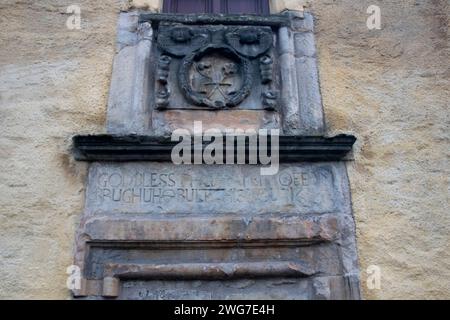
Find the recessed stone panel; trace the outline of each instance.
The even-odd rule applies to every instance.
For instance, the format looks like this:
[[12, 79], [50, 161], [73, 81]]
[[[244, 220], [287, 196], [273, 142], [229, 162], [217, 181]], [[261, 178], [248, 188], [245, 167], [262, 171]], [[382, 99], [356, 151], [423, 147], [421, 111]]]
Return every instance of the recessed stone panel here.
[[89, 183], [87, 195], [87, 207], [90, 212], [107, 214], [124, 213], [156, 215], [182, 214], [201, 215], [213, 215], [230, 214], [253, 215], [278, 213], [319, 214], [339, 211], [343, 203], [342, 192], [343, 179], [342, 170], [336, 170], [341, 165], [329, 163], [282, 165], [275, 176], [261, 176], [259, 166], [230, 165], [216, 166], [194, 165], [175, 165], [168, 163], [152, 163], [104, 164], [96, 163], [90, 168]]

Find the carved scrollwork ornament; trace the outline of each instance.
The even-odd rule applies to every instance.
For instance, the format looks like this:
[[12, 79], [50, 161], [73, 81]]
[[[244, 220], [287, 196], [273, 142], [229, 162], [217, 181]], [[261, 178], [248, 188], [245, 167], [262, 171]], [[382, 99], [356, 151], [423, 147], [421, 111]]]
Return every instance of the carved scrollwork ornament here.
[[167, 53], [176, 57], [182, 57], [210, 43], [210, 35], [207, 29], [191, 28], [187, 26], [176, 26], [178, 27], [166, 28], [160, 28], [157, 41], [158, 46], [162, 51]]
[[167, 83], [170, 69], [171, 58], [167, 55], [163, 55], [159, 58], [158, 62], [157, 73], [157, 78], [160, 82], [165, 84]]
[[166, 87], [161, 87], [158, 91], [156, 95], [156, 108], [160, 110], [165, 108], [169, 105], [170, 89]]
[[168, 81], [170, 69], [170, 64], [172, 59], [166, 55], [161, 55], [158, 61], [157, 70], [157, 79], [158, 83], [156, 97], [156, 105], [157, 109], [162, 109], [166, 108], [169, 104], [170, 90], [168, 86]]
[[241, 27], [233, 30], [225, 34], [225, 38], [228, 44], [240, 54], [246, 57], [253, 58], [258, 57], [266, 52], [273, 47], [273, 34], [271, 30], [267, 28], [257, 27]]

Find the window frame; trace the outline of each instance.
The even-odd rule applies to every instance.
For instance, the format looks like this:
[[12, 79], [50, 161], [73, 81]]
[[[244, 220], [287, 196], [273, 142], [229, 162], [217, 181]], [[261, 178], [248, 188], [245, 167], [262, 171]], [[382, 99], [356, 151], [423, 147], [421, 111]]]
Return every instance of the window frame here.
[[[226, 10], [226, 4], [227, 0], [205, 0], [205, 13], [210, 14], [230, 14]], [[180, 0], [163, 0], [163, 4], [162, 11], [164, 13], [178, 14], [178, 4]], [[270, 15], [270, 0], [255, 0], [257, 7], [257, 11], [256, 15]], [[191, 14], [200, 13], [198, 12], [192, 12]], [[241, 1], [247, 1], [243, 0]]]

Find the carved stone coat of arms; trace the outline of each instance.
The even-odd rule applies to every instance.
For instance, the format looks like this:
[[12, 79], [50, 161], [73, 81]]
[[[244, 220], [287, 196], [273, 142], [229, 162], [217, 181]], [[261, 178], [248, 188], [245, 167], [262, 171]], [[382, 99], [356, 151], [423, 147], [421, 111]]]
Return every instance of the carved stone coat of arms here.
[[195, 26], [162, 24], [159, 31], [157, 42], [160, 53], [156, 74], [156, 97], [155, 102], [157, 109], [175, 108], [184, 109], [188, 108], [215, 109], [235, 108], [243, 104], [247, 100], [251, 100], [252, 108], [267, 109], [274, 109], [278, 98], [277, 85], [275, 80], [273, 49], [274, 37], [270, 27], [239, 26]]

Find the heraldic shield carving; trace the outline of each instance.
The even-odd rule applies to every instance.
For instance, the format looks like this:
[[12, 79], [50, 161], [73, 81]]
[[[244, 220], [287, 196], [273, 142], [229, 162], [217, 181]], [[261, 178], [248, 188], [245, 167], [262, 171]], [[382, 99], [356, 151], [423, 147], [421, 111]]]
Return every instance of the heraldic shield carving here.
[[158, 49], [160, 53], [156, 73], [156, 109], [176, 108], [187, 105], [195, 108], [216, 110], [218, 109], [235, 108], [255, 92], [263, 109], [273, 109], [277, 98], [277, 91], [273, 83], [273, 61], [272, 52], [274, 37], [270, 27], [209, 25], [195, 26], [175, 24], [161, 24], [157, 36]]

